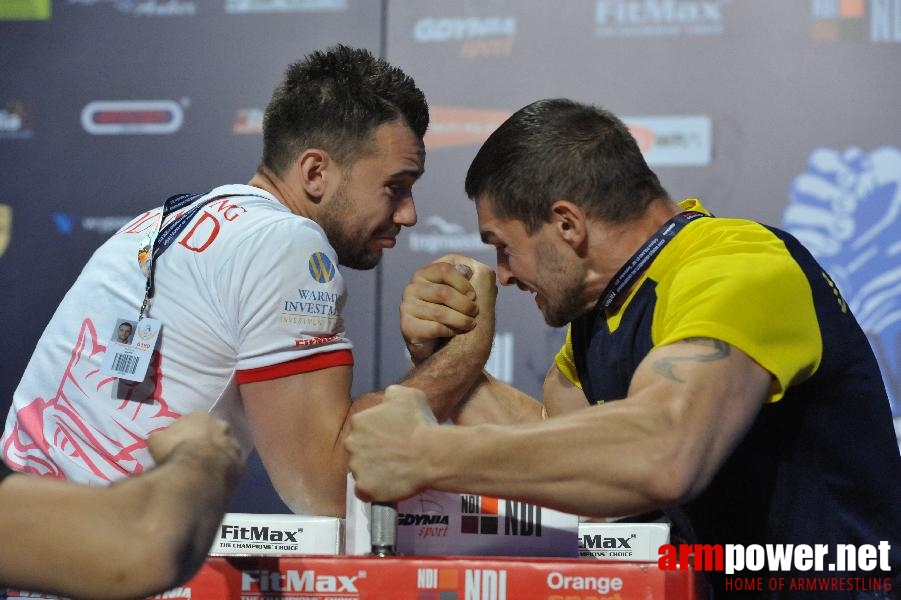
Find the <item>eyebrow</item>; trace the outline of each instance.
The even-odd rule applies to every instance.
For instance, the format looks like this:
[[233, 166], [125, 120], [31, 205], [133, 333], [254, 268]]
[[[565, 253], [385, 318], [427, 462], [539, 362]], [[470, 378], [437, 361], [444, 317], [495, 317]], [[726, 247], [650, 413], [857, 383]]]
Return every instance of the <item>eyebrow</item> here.
[[397, 179], [411, 177], [415, 179], [420, 179], [425, 172], [425, 168], [421, 169], [405, 169], [395, 172], [388, 176], [388, 179]]
[[480, 237], [483, 243], [490, 245], [494, 245], [494, 242], [491, 240], [498, 240], [498, 239], [495, 233], [490, 231], [480, 231]]

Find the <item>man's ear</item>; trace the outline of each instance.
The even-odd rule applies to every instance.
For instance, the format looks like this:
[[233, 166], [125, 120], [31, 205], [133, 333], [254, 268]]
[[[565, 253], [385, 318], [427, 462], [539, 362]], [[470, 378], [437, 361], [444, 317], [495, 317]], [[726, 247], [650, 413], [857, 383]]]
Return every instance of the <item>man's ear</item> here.
[[551, 205], [551, 222], [558, 234], [567, 244], [576, 249], [580, 248], [587, 238], [587, 215], [579, 206], [565, 199], [559, 199]]
[[334, 161], [326, 151], [318, 148], [310, 148], [303, 151], [297, 158], [295, 162], [295, 169], [301, 186], [312, 201], [319, 202], [324, 196], [326, 189], [326, 174], [329, 168], [335, 167]]

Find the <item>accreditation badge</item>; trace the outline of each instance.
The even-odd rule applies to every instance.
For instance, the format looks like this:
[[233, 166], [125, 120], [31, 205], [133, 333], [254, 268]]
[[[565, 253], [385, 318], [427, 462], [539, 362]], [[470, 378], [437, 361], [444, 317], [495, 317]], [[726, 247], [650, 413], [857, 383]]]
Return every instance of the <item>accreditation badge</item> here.
[[144, 381], [162, 326], [159, 320], [148, 318], [142, 318], [136, 322], [125, 319], [118, 319], [101, 364], [101, 374], [136, 382]]

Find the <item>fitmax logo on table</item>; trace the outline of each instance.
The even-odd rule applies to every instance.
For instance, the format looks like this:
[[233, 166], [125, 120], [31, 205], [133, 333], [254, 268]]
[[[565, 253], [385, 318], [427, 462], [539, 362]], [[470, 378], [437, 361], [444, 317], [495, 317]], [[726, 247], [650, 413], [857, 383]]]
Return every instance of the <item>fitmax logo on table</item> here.
[[303, 532], [303, 528], [297, 528], [293, 530], [284, 530], [272, 528], [265, 526], [258, 527], [254, 526], [248, 527], [241, 527], [234, 525], [222, 525], [220, 531], [220, 538], [224, 540], [237, 541], [291, 542], [298, 543], [297, 537]]
[[319, 574], [314, 570], [288, 570], [284, 572], [264, 570], [244, 570], [241, 575], [241, 592], [278, 592], [301, 593], [329, 593], [358, 594], [357, 581], [366, 577], [366, 571], [360, 571], [355, 575], [325, 575]]

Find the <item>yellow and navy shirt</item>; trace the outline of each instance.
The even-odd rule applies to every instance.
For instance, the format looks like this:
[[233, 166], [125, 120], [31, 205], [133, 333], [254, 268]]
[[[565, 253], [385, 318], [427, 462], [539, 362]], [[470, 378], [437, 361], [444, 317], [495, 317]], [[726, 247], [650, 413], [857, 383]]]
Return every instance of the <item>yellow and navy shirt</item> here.
[[[594, 310], [571, 323], [565, 344], [554, 360], [562, 373], [581, 388], [591, 404], [625, 398], [635, 369], [652, 349], [692, 337], [717, 338], [741, 350], [773, 375], [768, 400], [754, 424], [705, 491], [678, 509], [689, 518], [693, 538], [702, 543], [874, 544], [889, 540], [894, 575], [901, 571], [901, 464], [885, 388], [869, 342], [827, 273], [798, 241], [785, 232], [747, 220], [698, 217], [666, 244], [614, 313]], [[686, 210], [707, 212], [696, 199], [680, 204]]]
[[[779, 400], [790, 385], [804, 380], [818, 368], [822, 352], [822, 344], [809, 283], [800, 266], [786, 250], [783, 241], [769, 229], [753, 221], [717, 218], [696, 220], [683, 232], [671, 239], [634, 286], [624, 302], [604, 320], [603, 327], [610, 331], [604, 354], [625, 374], [588, 398], [592, 403], [625, 397], [629, 382], [638, 362], [653, 348], [694, 337], [716, 338], [739, 348], [775, 376], [769, 400]], [[570, 327], [566, 342], [555, 358], [558, 368], [571, 381], [582, 388], [575, 362]], [[680, 203], [685, 210], [709, 213], [696, 199]], [[644, 338], [636, 353], [632, 343], [637, 334]], [[625, 356], [632, 356], [627, 369], [623, 363]]]

